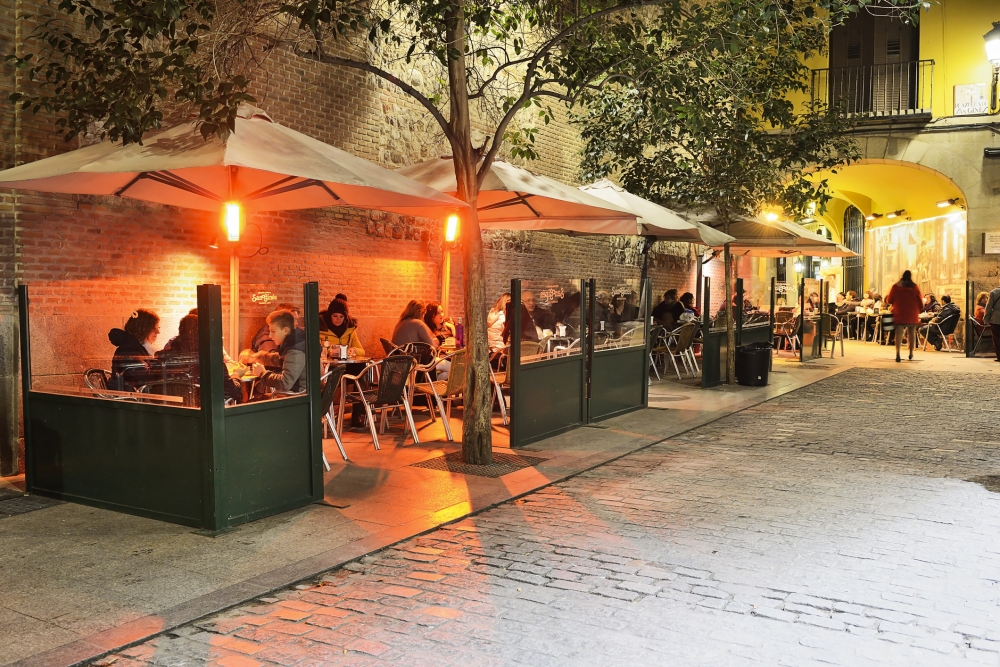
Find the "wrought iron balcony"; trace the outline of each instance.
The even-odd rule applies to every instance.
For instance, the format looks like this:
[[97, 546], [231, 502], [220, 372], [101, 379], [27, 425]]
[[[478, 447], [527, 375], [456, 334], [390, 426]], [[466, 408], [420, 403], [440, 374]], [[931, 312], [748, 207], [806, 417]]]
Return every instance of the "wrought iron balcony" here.
[[845, 114], [872, 117], [915, 116], [931, 114], [934, 60], [914, 61], [864, 66], [829, 68], [812, 70], [811, 99], [839, 109]]

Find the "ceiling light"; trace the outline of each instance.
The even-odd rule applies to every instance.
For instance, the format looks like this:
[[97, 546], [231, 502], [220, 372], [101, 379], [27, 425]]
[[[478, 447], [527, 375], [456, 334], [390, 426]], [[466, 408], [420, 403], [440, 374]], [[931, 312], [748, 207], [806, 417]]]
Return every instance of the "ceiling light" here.
[[870, 214], [866, 216], [866, 220], [869, 221], [873, 221], [882, 217], [883, 217], [883, 214], [873, 212], [873, 213]]
[[989, 32], [984, 35], [985, 45], [988, 59], [994, 67], [1000, 67], [1000, 22], [994, 22], [993, 27]]
[[904, 212], [905, 214], [905, 209], [900, 209], [886, 214], [887, 219], [892, 219], [901, 216]]
[[941, 208], [945, 208], [956, 205], [959, 201], [959, 198], [952, 198], [950, 199], [944, 200], [937, 202], [937, 207]]

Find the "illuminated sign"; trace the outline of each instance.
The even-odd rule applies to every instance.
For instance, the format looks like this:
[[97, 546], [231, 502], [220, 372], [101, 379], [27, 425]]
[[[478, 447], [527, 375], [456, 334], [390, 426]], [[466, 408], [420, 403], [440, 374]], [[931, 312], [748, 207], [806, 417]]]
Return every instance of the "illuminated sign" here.
[[269, 291], [263, 291], [251, 295], [251, 301], [256, 304], [268, 305], [277, 301], [277, 295]]

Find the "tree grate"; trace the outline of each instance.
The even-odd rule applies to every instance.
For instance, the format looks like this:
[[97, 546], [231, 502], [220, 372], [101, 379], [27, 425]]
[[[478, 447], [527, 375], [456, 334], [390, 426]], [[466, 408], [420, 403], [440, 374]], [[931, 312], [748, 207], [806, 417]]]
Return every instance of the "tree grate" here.
[[536, 465], [547, 460], [543, 458], [493, 452], [493, 463], [489, 465], [481, 465], [467, 464], [463, 462], [461, 452], [454, 452], [413, 464], [410, 466], [435, 470], [447, 471], [455, 473], [496, 478]]
[[18, 515], [62, 504], [62, 501], [38, 496], [21, 496], [0, 501], [0, 519], [8, 518], [12, 516]]

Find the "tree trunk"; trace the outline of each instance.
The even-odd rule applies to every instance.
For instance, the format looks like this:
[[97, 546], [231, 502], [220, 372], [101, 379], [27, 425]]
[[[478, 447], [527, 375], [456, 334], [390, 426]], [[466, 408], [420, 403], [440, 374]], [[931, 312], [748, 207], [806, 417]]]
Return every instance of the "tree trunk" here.
[[480, 230], [476, 208], [479, 190], [477, 177], [478, 153], [472, 143], [464, 48], [466, 39], [464, 13], [460, 5], [456, 4], [451, 7], [447, 21], [447, 41], [450, 46], [449, 52], [450, 122], [455, 138], [452, 146], [458, 198], [470, 205], [469, 211], [463, 216], [462, 241], [464, 248], [464, 268], [467, 372], [463, 400], [463, 434], [462, 451], [464, 463], [485, 465], [492, 463], [492, 396], [489, 372], [489, 358], [486, 320], [485, 269]]
[[[736, 380], [735, 373], [735, 328], [732, 292], [732, 258], [729, 244], [725, 243], [724, 248], [725, 286], [727, 338], [727, 362], [726, 375], [728, 384], [735, 384]], [[729, 222], [724, 222], [724, 231], [728, 234]]]

